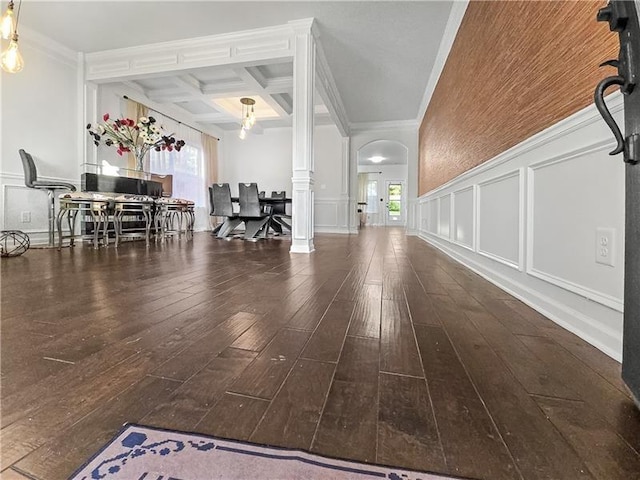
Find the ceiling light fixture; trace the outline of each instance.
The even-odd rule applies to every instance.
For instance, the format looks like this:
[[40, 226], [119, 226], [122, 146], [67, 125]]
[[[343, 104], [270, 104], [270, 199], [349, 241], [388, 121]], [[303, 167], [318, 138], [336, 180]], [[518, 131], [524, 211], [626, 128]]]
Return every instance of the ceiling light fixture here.
[[11, 1], [5, 13], [0, 21], [0, 33], [3, 39], [10, 39], [9, 47], [0, 55], [0, 65], [2, 69], [9, 73], [15, 73], [20, 72], [23, 68], [24, 62], [18, 46], [18, 23], [21, 5], [21, 0], [20, 0], [14, 22], [14, 2]]
[[241, 130], [239, 136], [242, 139], [246, 138], [246, 132], [254, 126], [256, 119], [254, 110], [255, 100], [251, 98], [244, 97], [240, 99], [242, 106], [242, 113]]
[[10, 1], [9, 5], [0, 22], [0, 32], [3, 40], [7, 40], [12, 38], [14, 33], [15, 24], [14, 19], [14, 2]]
[[386, 158], [382, 156], [376, 155], [377, 156], [373, 156], [369, 157], [369, 160], [374, 163], [379, 163], [386, 159]]

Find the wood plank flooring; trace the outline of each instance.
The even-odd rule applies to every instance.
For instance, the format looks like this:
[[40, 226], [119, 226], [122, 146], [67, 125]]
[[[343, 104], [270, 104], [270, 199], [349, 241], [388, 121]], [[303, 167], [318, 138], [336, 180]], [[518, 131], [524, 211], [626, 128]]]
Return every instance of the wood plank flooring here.
[[413, 236], [408, 238], [400, 229], [368, 228], [356, 236], [319, 235], [313, 255], [290, 255], [287, 240], [271, 239], [256, 243], [218, 240], [203, 232], [190, 241], [176, 240], [160, 245], [133, 242], [98, 250], [80, 247], [59, 251], [33, 250], [21, 257], [1, 260], [1, 479], [63, 480], [114, 435], [126, 421], [301, 449], [331, 456], [481, 479], [640, 479], [640, 415], [620, 380], [620, 364]]

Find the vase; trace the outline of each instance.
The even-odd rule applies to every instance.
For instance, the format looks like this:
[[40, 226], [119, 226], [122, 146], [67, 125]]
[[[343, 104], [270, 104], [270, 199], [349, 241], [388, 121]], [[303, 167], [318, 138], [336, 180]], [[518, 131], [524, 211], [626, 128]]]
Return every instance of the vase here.
[[136, 156], [136, 163], [135, 167], [136, 171], [140, 172], [144, 172], [144, 154]]

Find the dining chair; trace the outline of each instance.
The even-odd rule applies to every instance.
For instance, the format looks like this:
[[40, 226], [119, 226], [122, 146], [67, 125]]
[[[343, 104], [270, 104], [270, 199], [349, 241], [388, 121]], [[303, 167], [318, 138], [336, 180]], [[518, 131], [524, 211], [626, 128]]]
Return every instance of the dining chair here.
[[261, 204], [258, 191], [258, 187], [256, 183], [239, 183], [239, 197], [240, 209], [239, 216], [245, 224], [245, 233], [244, 237], [246, 240], [257, 241], [259, 237], [265, 238], [267, 231], [267, 224], [271, 217], [270, 210], [265, 210]]
[[20, 149], [19, 152], [23, 167], [26, 187], [35, 189], [46, 190], [48, 197], [48, 232], [49, 240], [48, 245], [50, 248], [54, 247], [55, 241], [54, 237], [55, 233], [55, 190], [64, 190], [73, 192], [77, 190], [73, 184], [64, 182], [56, 181], [55, 182], [38, 180], [37, 175], [37, 171], [35, 163], [31, 154], [27, 153], [24, 149]]
[[272, 210], [271, 212], [273, 220], [280, 226], [285, 228], [291, 232], [291, 215], [288, 215], [286, 211], [286, 202], [284, 201], [286, 198], [286, 191], [271, 191], [271, 199], [282, 199], [282, 202], [276, 202], [272, 203]]
[[209, 187], [210, 195], [211, 210], [210, 215], [222, 217], [226, 218], [222, 225], [214, 230], [218, 238], [229, 238], [229, 234], [244, 221], [239, 217], [238, 213], [234, 212], [231, 197], [230, 187], [228, 183], [224, 183], [218, 184], [214, 183]]

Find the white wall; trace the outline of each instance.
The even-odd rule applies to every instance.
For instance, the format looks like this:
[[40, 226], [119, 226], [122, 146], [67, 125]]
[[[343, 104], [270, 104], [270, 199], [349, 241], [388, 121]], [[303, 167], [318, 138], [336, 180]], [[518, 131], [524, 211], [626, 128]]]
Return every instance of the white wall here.
[[[221, 182], [230, 183], [232, 194], [237, 195], [239, 182], [256, 182], [260, 190], [264, 190], [268, 195], [273, 191], [286, 190], [290, 197], [292, 190], [292, 128], [266, 128], [262, 134], [249, 133], [244, 140], [239, 139], [237, 131], [227, 132], [220, 144], [221, 154], [219, 165], [219, 178]], [[319, 232], [346, 232], [346, 200], [341, 197], [341, 187], [344, 170], [342, 166], [342, 138], [334, 125], [314, 127], [314, 162], [315, 166], [314, 179], [314, 209], [315, 229]]]
[[417, 203], [418, 183], [417, 173], [418, 169], [418, 136], [417, 127], [413, 126], [408, 127], [400, 126], [396, 128], [384, 128], [352, 131], [350, 149], [351, 158], [349, 191], [350, 203], [349, 209], [350, 215], [349, 226], [351, 233], [357, 233], [359, 218], [357, 212], [358, 183], [357, 174], [358, 169], [357, 160], [357, 153], [360, 148], [374, 141], [381, 140], [391, 140], [400, 142], [408, 148], [408, 172], [417, 172], [407, 178], [406, 191], [407, 205], [406, 224], [407, 234], [416, 234], [416, 225], [415, 212]]
[[[24, 175], [18, 151], [21, 147], [33, 155], [38, 171], [38, 179], [69, 182], [80, 186], [80, 169], [79, 136], [84, 134], [79, 108], [77, 57], [75, 53], [27, 29], [23, 29], [19, 44], [25, 61], [24, 70], [16, 74], [1, 73], [0, 82], [1, 101], [0, 154], [0, 183], [2, 187], [0, 229], [20, 229], [30, 235], [32, 243], [47, 242], [47, 197], [45, 192], [27, 188], [24, 184]], [[31, 220], [28, 224], [21, 221], [21, 212], [30, 212]]]
[[[419, 235], [480, 274], [602, 350], [617, 360], [621, 360], [624, 262], [624, 165], [620, 156], [609, 157], [614, 142], [610, 131], [600, 117], [594, 106], [590, 106], [418, 199]], [[596, 228], [613, 228], [615, 233], [610, 249], [614, 266], [596, 263]], [[622, 124], [622, 100], [619, 94], [608, 98], [617, 121]]]
[[387, 211], [386, 206], [386, 195], [385, 190], [387, 181], [400, 181], [404, 182], [405, 188], [403, 195], [405, 214], [406, 219], [406, 208], [407, 192], [406, 192], [408, 165], [358, 165], [358, 174], [366, 174], [368, 180], [377, 180], [378, 184], [378, 198], [377, 207], [378, 213], [374, 214], [367, 214], [366, 219], [366, 224], [372, 226], [385, 225], [385, 219]]
[[292, 190], [292, 128], [277, 128], [265, 129], [263, 134], [248, 133], [245, 139], [241, 140], [238, 136], [238, 131], [228, 131], [218, 146], [223, 151], [219, 165], [219, 181], [230, 184], [232, 195], [237, 196], [239, 183], [257, 183], [260, 190], [267, 192], [286, 190], [290, 197]]

